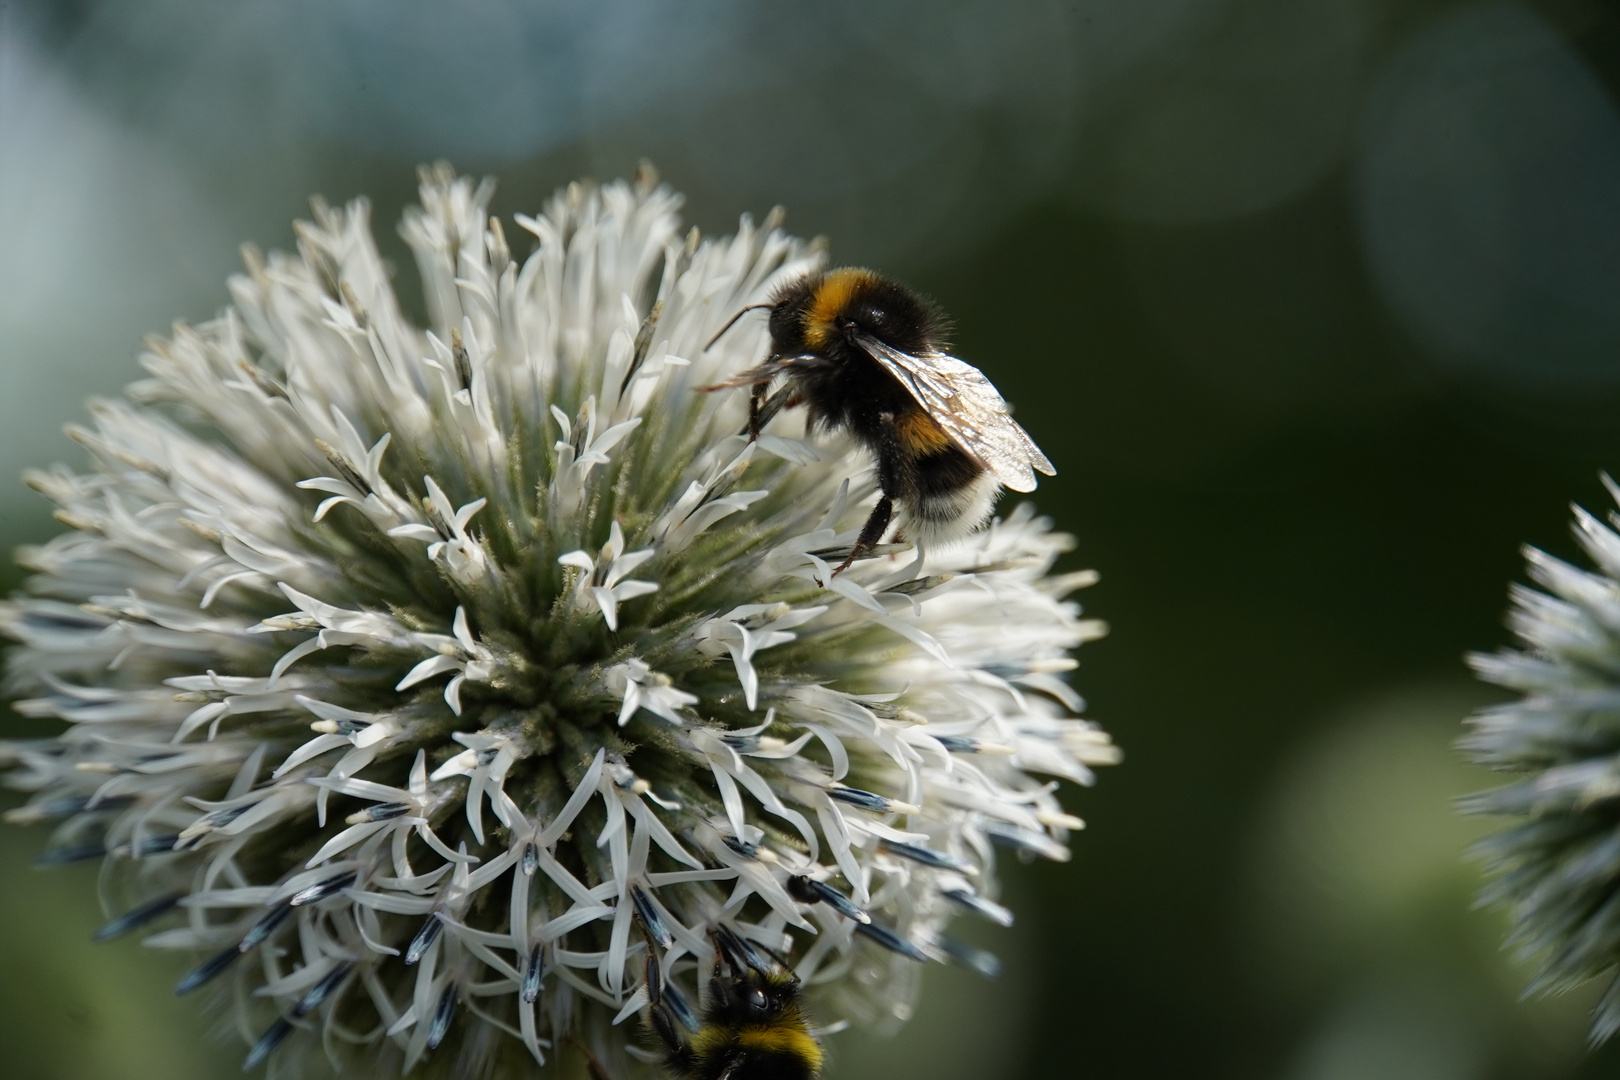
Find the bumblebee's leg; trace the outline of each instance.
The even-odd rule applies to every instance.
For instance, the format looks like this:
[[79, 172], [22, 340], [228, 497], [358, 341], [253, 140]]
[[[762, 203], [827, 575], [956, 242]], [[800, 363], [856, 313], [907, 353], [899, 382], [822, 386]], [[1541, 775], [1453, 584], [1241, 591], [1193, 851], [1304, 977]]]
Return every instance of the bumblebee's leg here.
[[865, 523], [850, 554], [829, 576], [836, 576], [846, 569], [857, 559], [866, 555], [878, 544], [891, 521], [894, 497], [901, 489], [900, 459], [902, 454], [893, 412], [879, 413], [880, 437], [876, 448], [878, 481], [882, 496]]
[[711, 972], [711, 982], [720, 978], [722, 974], [722, 967], [726, 960], [726, 952], [720, 940], [717, 929], [711, 926], [709, 933], [709, 937], [714, 949], [714, 961]]
[[649, 950], [645, 966], [645, 981], [650, 1006], [657, 1006], [661, 1003], [663, 995], [663, 982], [661, 972], [661, 966], [655, 951]]
[[727, 1000], [727, 985], [723, 978], [723, 971], [730, 966], [734, 976], [742, 970], [733, 966], [734, 962], [730, 956], [717, 927], [711, 927], [710, 937], [714, 947], [715, 957], [709, 984], [709, 999], [711, 1003]]
[[766, 396], [767, 384], [757, 383], [751, 389], [749, 422], [743, 433], [752, 441], [756, 441], [765, 426], [779, 413], [803, 403], [802, 395], [797, 388], [790, 384], [779, 389], [773, 394]]
[[865, 555], [875, 547], [890, 523], [892, 512], [892, 499], [885, 494], [879, 501], [863, 527], [855, 545], [846, 559], [829, 576], [836, 576], [845, 570], [857, 559]]
[[667, 1006], [661, 1002], [649, 1008], [650, 1025], [654, 1032], [665, 1046], [672, 1060], [681, 1060], [690, 1054], [690, 1049], [678, 1031], [674, 1020]]
[[789, 410], [805, 403], [805, 396], [795, 384], [791, 382], [771, 396], [770, 400], [766, 400], [765, 407], [760, 409], [760, 427], [764, 427], [783, 411]]
[[763, 423], [769, 419], [769, 414], [762, 416], [762, 405], [771, 382], [788, 367], [789, 361], [773, 355], [757, 366], [737, 373], [718, 383], [697, 388], [700, 392], [712, 392], [728, 388], [750, 387], [750, 398], [748, 434], [751, 441], [757, 438]]
[[757, 441], [763, 422], [761, 415], [769, 387], [769, 381], [754, 383], [750, 389], [749, 410], [748, 435], [750, 442]]
[[649, 1002], [649, 1025], [666, 1048], [668, 1055], [668, 1062], [678, 1070], [684, 1070], [691, 1057], [691, 1050], [679, 1031], [665, 999], [661, 967], [655, 952], [649, 951], [646, 966], [646, 986]]

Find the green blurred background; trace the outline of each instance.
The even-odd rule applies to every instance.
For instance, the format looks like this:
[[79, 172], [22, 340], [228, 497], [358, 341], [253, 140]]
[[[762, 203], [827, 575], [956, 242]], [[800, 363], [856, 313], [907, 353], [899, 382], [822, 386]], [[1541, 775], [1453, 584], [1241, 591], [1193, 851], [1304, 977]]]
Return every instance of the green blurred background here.
[[[407, 296], [414, 274], [392, 229], [422, 160], [500, 176], [500, 212], [527, 211], [575, 175], [618, 176], [651, 157], [709, 232], [782, 202], [796, 231], [828, 234], [838, 261], [874, 264], [933, 292], [958, 319], [960, 353], [990, 373], [1061, 471], [1036, 497], [1080, 542], [1075, 561], [1103, 572], [1085, 602], [1114, 632], [1084, 651], [1077, 682], [1128, 758], [1067, 803], [1091, 823], [1070, 864], [1007, 867], [1015, 930], [977, 935], [1007, 961], [1001, 982], [933, 970], [914, 1022], [893, 1040], [840, 1036], [835, 1076], [1456, 1080], [1613, 1075], [1620, 1050], [1585, 1051], [1586, 999], [1518, 1002], [1527, 972], [1500, 951], [1501, 917], [1469, 906], [1478, 875], [1463, 853], [1481, 826], [1456, 818], [1447, 801], [1493, 779], [1454, 760], [1460, 718], [1493, 696], [1467, 677], [1462, 653], [1504, 644], [1505, 590], [1525, 541], [1571, 556], [1566, 504], [1607, 505], [1597, 474], [1620, 460], [1620, 14], [1594, 1], [1184, 0], [521, 3], [516, 0], [9, 0], [0, 14], [0, 476], [74, 454], [58, 428], [134, 376], [139, 336], [217, 311], [241, 240], [286, 248], [307, 195], [369, 195]], [[243, 1049], [169, 990], [184, 961], [87, 941], [99, 921], [94, 868], [31, 869], [41, 833], [0, 829], [0, 1073], [32, 1080], [189, 1080], [236, 1075]], [[55, 531], [45, 504], [10, 483], [0, 486], [0, 541], [35, 542]]]

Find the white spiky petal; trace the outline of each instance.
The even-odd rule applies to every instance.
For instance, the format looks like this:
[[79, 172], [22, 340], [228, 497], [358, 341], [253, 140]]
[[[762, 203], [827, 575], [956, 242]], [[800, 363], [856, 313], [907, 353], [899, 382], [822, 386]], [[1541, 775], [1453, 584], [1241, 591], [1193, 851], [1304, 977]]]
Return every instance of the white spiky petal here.
[[[678, 230], [679, 198], [652, 180], [568, 188], [521, 225], [538, 243], [521, 263], [486, 208], [492, 188], [431, 169], [401, 229], [421, 268], [431, 329], [419, 330], [399, 308], [361, 201], [298, 226], [299, 256], [249, 254], [222, 317], [152, 344], [127, 400], [94, 403], [92, 428], [74, 431], [95, 467], [31, 477], [74, 530], [22, 556], [36, 577], [0, 614], [20, 711], [69, 723], [60, 738], [8, 746], [11, 784], [36, 793], [19, 819], [63, 819], [47, 860], [101, 855], [133, 914], [107, 931], [127, 929], [176, 900], [184, 921], [146, 939], [154, 946], [209, 953], [181, 989], [219, 977], [237, 991], [239, 1025], [273, 1069], [302, 1059], [288, 1047], [369, 1047], [372, 1068], [482, 1076], [516, 1055], [543, 1063], [579, 1037], [615, 1070], [633, 1067], [645, 950], [658, 947], [674, 987], [698, 1007], [718, 925], [793, 959], [818, 1022], [892, 1023], [910, 1012], [917, 958], [987, 960], [941, 934], [956, 909], [1010, 921], [994, 897], [992, 841], [1060, 859], [1072, 819], [1041, 775], [1084, 783], [1118, 755], [1064, 680], [1070, 650], [1101, 631], [1063, 597], [1091, 578], [1048, 573], [1070, 541], [1024, 507], [920, 567], [909, 551], [884, 550], [832, 579], [874, 496], [869, 460], [846, 443], [812, 445], [789, 413], [755, 444], [744, 438], [745, 394], [699, 392], [763, 356], [762, 329], [747, 322], [707, 352], [702, 346], [731, 315], [822, 258], [772, 224], [706, 243]], [[787, 883], [801, 874], [844, 894], [843, 909], [795, 900]]]

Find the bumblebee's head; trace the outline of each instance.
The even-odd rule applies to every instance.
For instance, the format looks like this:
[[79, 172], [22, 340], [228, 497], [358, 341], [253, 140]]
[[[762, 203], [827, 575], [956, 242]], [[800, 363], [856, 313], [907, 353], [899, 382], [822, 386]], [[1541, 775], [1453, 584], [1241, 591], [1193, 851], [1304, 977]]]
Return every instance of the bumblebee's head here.
[[844, 329], [853, 323], [864, 323], [871, 316], [869, 299], [880, 279], [870, 271], [857, 268], [841, 268], [808, 277], [779, 294], [772, 315], [772, 338], [780, 345], [787, 342], [776, 335], [779, 324], [786, 334], [797, 333], [801, 351], [824, 355], [844, 338]]
[[806, 319], [815, 299], [818, 288], [825, 279], [825, 274], [812, 274], [782, 286], [771, 297], [769, 323], [773, 355], [790, 357], [805, 353], [813, 349], [806, 335]]
[[734, 976], [724, 988], [732, 1014], [738, 1023], [765, 1023], [773, 1020], [797, 1002], [799, 995], [799, 985], [795, 976], [785, 972], [771, 972], [745, 968], [741, 973]]
[[[773, 964], [726, 926], [716, 927], [715, 942], [720, 962], [713, 987], [736, 1023], [761, 1022], [774, 1018], [798, 1002], [799, 982], [797, 976], [783, 964]], [[719, 978], [721, 968], [729, 973], [725, 979]]]

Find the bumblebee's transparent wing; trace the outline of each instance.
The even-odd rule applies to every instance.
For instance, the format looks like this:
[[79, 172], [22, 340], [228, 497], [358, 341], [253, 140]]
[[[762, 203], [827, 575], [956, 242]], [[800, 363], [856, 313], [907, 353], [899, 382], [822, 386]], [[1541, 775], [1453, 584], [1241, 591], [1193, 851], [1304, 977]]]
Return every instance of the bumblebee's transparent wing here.
[[857, 339], [863, 348], [902, 383], [923, 408], [961, 447], [984, 462], [1002, 484], [1013, 491], [1028, 492], [1036, 488], [1035, 471], [1055, 476], [1055, 469], [1025, 431], [1010, 416], [1006, 404], [991, 382], [976, 368], [944, 353], [907, 354], [863, 333]]

